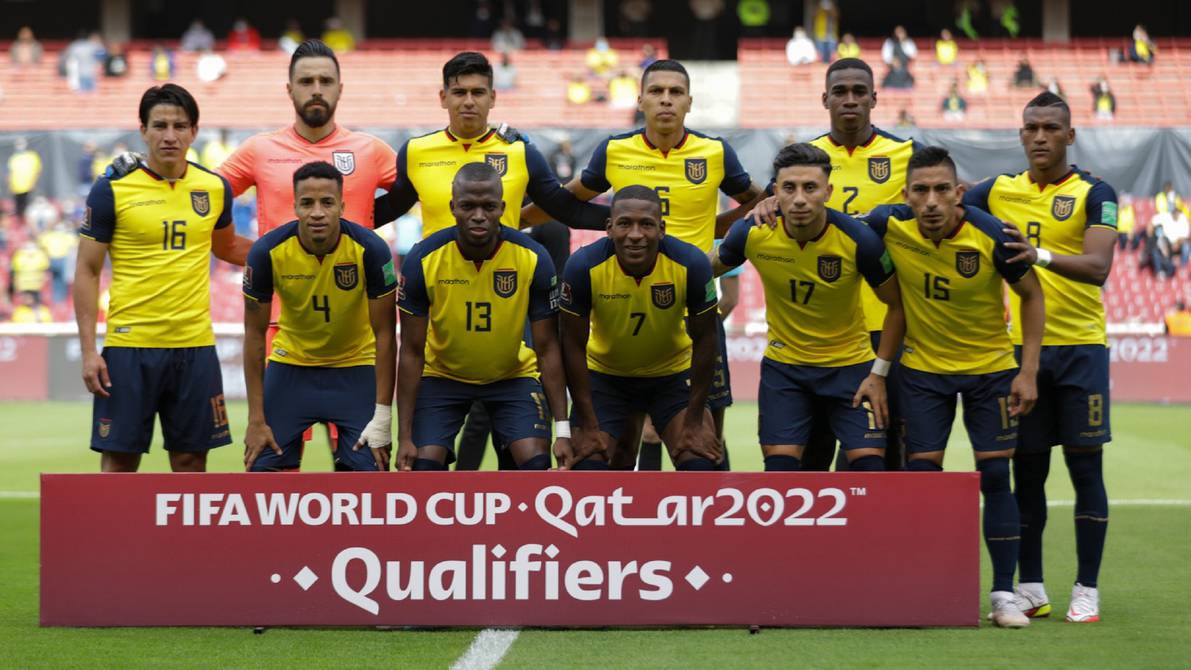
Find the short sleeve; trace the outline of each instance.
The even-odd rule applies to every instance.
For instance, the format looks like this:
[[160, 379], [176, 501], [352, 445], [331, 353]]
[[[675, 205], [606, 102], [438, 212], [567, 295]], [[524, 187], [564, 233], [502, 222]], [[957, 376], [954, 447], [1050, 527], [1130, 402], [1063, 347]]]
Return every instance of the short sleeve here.
[[385, 242], [377, 235], [369, 231], [365, 231], [364, 251], [363, 258], [368, 298], [375, 299], [387, 295], [397, 289], [397, 278], [392, 254]]
[[884, 244], [875, 232], [864, 227], [856, 237], [856, 263], [858, 270], [868, 284], [875, 288], [880, 286], [890, 279], [894, 274], [894, 267], [890, 256]]
[[242, 193], [255, 184], [255, 172], [254, 167], [256, 138], [251, 138], [233, 152], [220, 166], [216, 171], [228, 181], [233, 195]]
[[229, 180], [222, 176], [219, 176], [224, 188], [223, 207], [217, 220], [214, 227], [216, 229], [224, 228], [233, 224], [233, 205], [234, 197]]
[[1117, 196], [1114, 189], [1107, 183], [1100, 181], [1093, 185], [1087, 196], [1086, 203], [1086, 219], [1085, 228], [1098, 227], [1096, 226], [1117, 229], [1118, 207]]
[[697, 248], [691, 248], [682, 262], [687, 271], [687, 310], [689, 315], [698, 315], [716, 307], [718, 300], [715, 282], [710, 262], [706, 256], [699, 252]]
[[873, 209], [866, 215], [857, 218], [864, 223], [880, 237], [884, 239], [888, 226], [888, 218], [893, 214], [893, 207], [888, 205], [880, 205]]
[[560, 309], [576, 316], [585, 317], [589, 315], [591, 310], [591, 286], [589, 254], [586, 249], [571, 256], [566, 263], [560, 290]]
[[751, 177], [741, 164], [734, 149], [725, 141], [721, 140], [723, 151], [723, 170], [724, 176], [719, 189], [728, 196], [737, 196], [747, 191], [751, 185]]
[[376, 172], [378, 180], [374, 187], [389, 190], [394, 183], [396, 178], [396, 154], [390, 146], [379, 139], [374, 138], [373, 147], [374, 159], [376, 163]]
[[530, 288], [529, 313], [530, 322], [548, 318], [557, 314], [559, 307], [559, 291], [558, 280], [550, 255], [539, 245], [532, 250], [538, 255]]
[[1018, 254], [1004, 246], [1010, 240], [999, 230], [994, 237], [993, 263], [998, 273], [1010, 284], [1016, 283], [1030, 270], [1030, 265], [1022, 262], [1010, 263], [1009, 260]]
[[114, 196], [110, 181], [105, 177], [101, 177], [93, 185], [86, 202], [86, 212], [80, 228], [80, 235], [105, 244], [110, 243], [112, 239], [116, 222], [116, 216]]
[[992, 188], [996, 181], [996, 177], [990, 177], [974, 185], [965, 192], [963, 199], [963, 204], [969, 206], [985, 211], [989, 211], [989, 201]]
[[609, 140], [605, 138], [596, 148], [581, 176], [581, 182], [584, 187], [592, 191], [602, 193], [610, 189], [611, 185], [606, 176], [607, 152]]
[[733, 267], [741, 266], [745, 261], [747, 241], [753, 225], [748, 219], [741, 219], [732, 225], [728, 233], [719, 247], [719, 260], [726, 265]]
[[430, 304], [426, 287], [422, 261], [422, 243], [418, 243], [405, 258], [401, 270], [401, 274], [398, 280], [398, 305], [401, 310], [415, 316], [428, 316]]
[[272, 247], [270, 236], [255, 241], [250, 249], [244, 269], [242, 290], [245, 296], [259, 302], [271, 302], [273, 295], [273, 283], [271, 251]]

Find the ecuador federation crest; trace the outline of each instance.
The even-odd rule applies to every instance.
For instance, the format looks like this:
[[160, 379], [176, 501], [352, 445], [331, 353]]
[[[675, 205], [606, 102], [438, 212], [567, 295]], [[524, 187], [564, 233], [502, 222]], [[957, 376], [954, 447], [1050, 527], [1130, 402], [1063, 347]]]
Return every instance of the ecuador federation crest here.
[[105, 418], [101, 418], [98, 423], [98, 436], [102, 439], [109, 437], [111, 430], [111, 419]]
[[190, 194], [192, 209], [197, 215], [205, 217], [210, 213], [210, 199], [209, 192], [205, 191], [192, 191]]
[[832, 283], [840, 278], [842, 271], [842, 258], [839, 256], [819, 256], [817, 260], [817, 269], [819, 277], [825, 282]]
[[891, 159], [888, 157], [870, 157], [868, 160], [868, 171], [870, 179], [875, 183], [882, 184], [888, 181], [891, 175]]
[[1075, 209], [1076, 199], [1071, 196], [1055, 196], [1052, 203], [1052, 215], [1055, 220], [1059, 221], [1063, 221], [1067, 219], [1071, 216]]
[[503, 178], [507, 174], [508, 168], [508, 155], [504, 153], [494, 153], [485, 154], [485, 162], [490, 166]]
[[358, 266], [354, 263], [339, 263], [334, 266], [334, 277], [336, 286], [343, 290], [350, 290], [355, 288], [358, 283]]
[[973, 250], [956, 251], [956, 270], [961, 277], [966, 278], [973, 278], [979, 271], [980, 252]]
[[354, 152], [350, 151], [332, 151], [332, 157], [334, 166], [342, 175], [346, 176], [354, 173], [356, 166], [355, 161]]
[[691, 183], [696, 185], [701, 184], [707, 179], [707, 158], [687, 158], [685, 161], [685, 176]]
[[653, 305], [660, 309], [666, 309], [671, 307], [675, 302], [675, 285], [672, 283], [663, 283], [661, 284], [655, 284], [651, 286], [651, 296]]
[[513, 269], [494, 270], [493, 277], [494, 292], [500, 297], [505, 298], [513, 297], [517, 290], [517, 271]]

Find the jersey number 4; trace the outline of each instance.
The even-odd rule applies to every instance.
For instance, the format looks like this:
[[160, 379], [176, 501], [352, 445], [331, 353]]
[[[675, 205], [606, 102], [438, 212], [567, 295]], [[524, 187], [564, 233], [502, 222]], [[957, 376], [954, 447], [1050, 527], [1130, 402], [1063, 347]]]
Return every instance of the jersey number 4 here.
[[321, 296], [322, 302], [320, 305], [320, 296], [315, 294], [312, 298], [312, 309], [317, 312], [322, 312], [324, 317], [324, 322], [329, 323], [331, 319], [330, 312], [329, 298], [326, 294]]

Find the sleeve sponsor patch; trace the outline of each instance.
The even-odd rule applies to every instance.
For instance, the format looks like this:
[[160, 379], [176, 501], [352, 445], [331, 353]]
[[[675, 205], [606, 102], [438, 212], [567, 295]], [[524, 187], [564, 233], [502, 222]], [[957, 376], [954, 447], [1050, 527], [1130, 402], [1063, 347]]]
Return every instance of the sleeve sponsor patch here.
[[882, 254], [880, 259], [883, 270], [887, 273], [891, 273], [895, 270], [890, 256], [888, 250], [884, 250]]
[[715, 278], [709, 280], [705, 288], [705, 300], [709, 302], [717, 300], [717, 290], [716, 292]]
[[397, 279], [393, 261], [389, 260], [383, 267], [383, 273], [385, 284], [387, 285], [395, 283]]
[[1117, 226], [1118, 210], [1118, 205], [1114, 202], [1104, 202], [1101, 206], [1101, 224], [1115, 227]]

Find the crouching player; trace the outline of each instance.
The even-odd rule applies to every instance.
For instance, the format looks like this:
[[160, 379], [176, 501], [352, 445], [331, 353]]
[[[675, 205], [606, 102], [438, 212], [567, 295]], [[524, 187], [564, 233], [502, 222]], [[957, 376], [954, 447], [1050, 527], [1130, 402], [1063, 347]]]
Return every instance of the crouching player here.
[[[903, 408], [909, 471], [940, 471], [956, 408], [956, 395], [963, 397], [964, 421], [974, 451], [984, 499], [983, 530], [993, 569], [990, 618], [997, 626], [1018, 628], [1030, 623], [1015, 601], [1013, 582], [1020, 538], [1018, 505], [1010, 490], [1010, 463], [1017, 439], [1018, 417], [1030, 412], [1037, 398], [1036, 379], [1045, 317], [1043, 295], [1037, 276], [1028, 265], [1008, 262], [1014, 255], [1000, 220], [981, 210], [960, 205], [964, 189], [958, 182], [955, 165], [944, 148], [928, 147], [915, 152], [909, 162], [905, 205], [878, 207], [865, 218], [872, 229], [882, 236], [893, 259], [900, 285], [906, 288], [904, 296], [907, 326], [902, 365], [902, 397], [909, 400]], [[1022, 298], [1023, 361], [1019, 370], [1003, 316], [1002, 279]]]
[[[388, 245], [371, 230], [341, 218], [343, 177], [330, 163], [314, 162], [302, 166], [293, 175], [296, 221], [280, 226], [259, 239], [251, 248], [242, 286], [245, 297], [245, 376], [249, 405], [249, 424], [245, 439], [245, 467], [252, 471], [297, 470], [300, 466], [304, 431], [315, 422], [333, 422], [339, 429], [334, 454], [335, 470], [388, 470], [391, 446], [391, 416], [396, 358], [395, 331], [395, 297], [397, 279]], [[265, 367], [266, 337], [274, 292], [279, 296], [281, 305], [277, 334]]]
[[[548, 470], [549, 418], [566, 416], [566, 391], [557, 334], [557, 276], [547, 251], [526, 235], [500, 224], [505, 207], [500, 173], [486, 163], [469, 163], [460, 168], [453, 179], [450, 206], [457, 225], [438, 231], [414, 246], [403, 262], [399, 302], [402, 318], [398, 397], [399, 463], [417, 470], [444, 470], [454, 457], [455, 438], [473, 401], [482, 401], [491, 416], [496, 444], [507, 446], [520, 470]], [[555, 453], [569, 453], [570, 422], [555, 421]], [[533, 347], [528, 347], [523, 340], [526, 321], [530, 322]]]
[[613, 198], [607, 238], [581, 248], [567, 263], [561, 294], [564, 362], [574, 404], [572, 419], [577, 423], [571, 463], [559, 463], [578, 469], [632, 469], [636, 459], [636, 441], [646, 411], [666, 445], [677, 470], [714, 470], [721, 454], [707, 402], [718, 345], [716, 292], [708, 258], [695, 246], [666, 235], [661, 201], [655, 190], [634, 184], [618, 191]]

